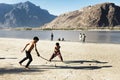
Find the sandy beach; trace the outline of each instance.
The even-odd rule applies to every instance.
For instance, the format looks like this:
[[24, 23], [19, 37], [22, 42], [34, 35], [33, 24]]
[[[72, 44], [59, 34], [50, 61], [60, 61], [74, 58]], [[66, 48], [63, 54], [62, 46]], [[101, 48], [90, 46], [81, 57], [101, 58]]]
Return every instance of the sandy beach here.
[[[59, 58], [57, 57], [51, 62], [49, 62], [45, 60], [40, 57], [39, 58], [35, 52], [36, 51], [32, 51], [33, 61], [30, 65], [30, 69], [28, 70], [24, 69], [24, 65], [25, 65], [27, 61], [21, 66], [18, 63], [21, 59], [25, 57], [25, 52], [23, 53], [21, 53], [21, 51], [24, 47], [26, 43], [30, 41], [31, 40], [26, 39], [22, 39], [4, 38], [0, 38], [0, 80], [120, 80], [120, 44], [107, 44], [93, 43], [89, 43], [69, 42], [59, 42], [61, 47], [61, 51], [64, 61], [65, 62], [61, 62]], [[55, 44], [58, 41], [42, 41], [40, 40], [37, 44], [38, 50], [41, 56], [45, 58], [45, 59], [49, 59], [51, 56], [53, 52]]]

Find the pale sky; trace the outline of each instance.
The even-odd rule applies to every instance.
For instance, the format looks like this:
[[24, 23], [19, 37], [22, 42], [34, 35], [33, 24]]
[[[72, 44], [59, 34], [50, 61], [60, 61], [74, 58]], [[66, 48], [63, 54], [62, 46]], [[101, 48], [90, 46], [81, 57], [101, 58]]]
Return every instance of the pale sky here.
[[114, 3], [119, 6], [120, 6], [120, 0], [0, 0], [0, 3], [15, 4], [16, 3], [29, 1], [36, 5], [42, 7], [40, 8], [48, 10], [51, 14], [58, 15], [68, 12], [80, 9], [84, 7], [86, 7], [90, 5], [93, 5], [106, 2], [110, 2]]

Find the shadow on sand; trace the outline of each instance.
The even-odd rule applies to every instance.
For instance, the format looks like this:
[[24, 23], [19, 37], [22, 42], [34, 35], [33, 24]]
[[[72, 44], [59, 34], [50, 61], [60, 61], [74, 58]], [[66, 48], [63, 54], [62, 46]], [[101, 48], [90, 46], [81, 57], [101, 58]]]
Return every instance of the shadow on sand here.
[[73, 60], [75, 61], [72, 60], [70, 61], [65, 61], [63, 62], [67, 64], [76, 63], [82, 63], [80, 64], [87, 63], [94, 63], [105, 64], [109, 62], [103, 62], [96, 60]]
[[109, 68], [113, 66], [56, 66], [56, 68], [61, 69], [75, 69], [79, 70], [77, 69], [86, 70], [95, 70], [96, 69]]
[[[74, 61], [70, 60], [72, 61], [64, 61], [65, 64], [63, 65], [58, 65], [54, 64], [52, 65], [48, 64], [44, 65], [30, 65], [30, 69], [28, 70], [27, 70], [23, 68], [9, 68], [11, 69], [7, 68], [0, 68], [0, 75], [7, 74], [13, 74], [26, 73], [24, 74], [28, 73], [27, 74], [29, 73], [30, 74], [38, 72], [42, 72], [47, 70], [50, 69], [68, 69], [83, 70], [93, 70], [105, 68], [109, 68], [113, 67], [110, 65], [102, 66], [97, 66], [99, 65], [95, 66], [89, 65], [90, 64], [95, 63], [101, 64], [105, 64], [109, 62], [103, 62], [95, 60], [90, 61], [84, 60], [72, 60]], [[87, 66], [81, 65], [78, 63], [90, 63], [87, 65], [89, 66]], [[74, 63], [77, 63], [77, 65], [72, 64]], [[58, 61], [52, 61], [55, 62], [60, 62]], [[68, 65], [71, 64], [73, 65]]]
[[[30, 66], [34, 68], [38, 69], [36, 68], [45, 69], [75, 69], [78, 70], [76, 69], [80, 70], [78, 69], [85, 70], [93, 70], [97, 69], [108, 68], [113, 67], [111, 65], [103, 66], [97, 66], [99, 65], [95, 66], [92, 66], [92, 63], [101, 64], [106, 64], [109, 62], [104, 62], [96, 60], [72, 60], [68, 61], [64, 61], [63, 63], [67, 64], [63, 66], [62, 65], [60, 66], [55, 64], [53, 65], [32, 65]], [[62, 62], [59, 60], [52, 60], [52, 62]], [[79, 64], [84, 64], [82, 63], [87, 63], [88, 65], [89, 66], [85, 66]], [[75, 62], [77, 65], [74, 65]], [[73, 65], [68, 65], [71, 64]]]
[[0, 57], [0, 60], [5, 59], [16, 59], [18, 58], [11, 57], [7, 58], [3, 57]]
[[113, 66], [110, 65], [106, 66], [67, 66], [69, 65], [64, 66], [52, 65], [32, 65], [31, 64], [32, 68], [38, 69], [36, 68], [44, 70], [45, 69], [70, 69], [83, 70], [93, 70], [105, 68], [109, 68]]
[[26, 74], [33, 72], [31, 73], [40, 72], [45, 71], [43, 70], [34, 69], [34, 68], [28, 70], [23, 68], [14, 68], [10, 69], [4, 68], [0, 68], [0, 75], [7, 74], [15, 74], [24, 73], [28, 73]]

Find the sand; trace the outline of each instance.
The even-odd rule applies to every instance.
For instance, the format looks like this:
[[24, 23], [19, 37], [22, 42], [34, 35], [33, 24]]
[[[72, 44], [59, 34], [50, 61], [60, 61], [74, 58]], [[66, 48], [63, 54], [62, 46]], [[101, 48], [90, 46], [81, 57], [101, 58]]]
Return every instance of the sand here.
[[[24, 69], [24, 67], [27, 61], [23, 63], [23, 66], [21, 66], [17, 63], [24, 57], [25, 57], [25, 53], [21, 53], [21, 51], [27, 42], [31, 41], [27, 39], [22, 39], [4, 38], [0, 38], [0, 80], [120, 80], [120, 44], [107, 44], [93, 43], [89, 43], [69, 42], [59, 42], [61, 46], [61, 51], [64, 61], [65, 62], [61, 62], [59, 58], [57, 57], [51, 62], [49, 62], [45, 60], [40, 57], [39, 58], [35, 52], [36, 51], [32, 51], [33, 61], [30, 65], [30, 69], [28, 70]], [[44, 41], [40, 40], [37, 44], [39, 52], [41, 56], [47, 59], [49, 59], [53, 52], [55, 44], [58, 41]]]

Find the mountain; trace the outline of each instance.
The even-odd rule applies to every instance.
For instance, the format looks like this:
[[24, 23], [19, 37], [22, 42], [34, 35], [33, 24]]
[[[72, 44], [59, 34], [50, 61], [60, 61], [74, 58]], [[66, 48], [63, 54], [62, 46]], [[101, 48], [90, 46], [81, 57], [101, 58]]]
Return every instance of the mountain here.
[[44, 25], [44, 28], [54, 28], [58, 29], [63, 28], [74, 28], [89, 27], [101, 27], [112, 26], [116, 26], [120, 25], [120, 7], [116, 5], [113, 3], [101, 3], [103, 4], [98, 4], [91, 6], [86, 7], [79, 10], [78, 10], [71, 12], [63, 14], [59, 16], [50, 23], [46, 25]]
[[55, 18], [57, 17], [53, 15], [48, 12], [47, 10], [43, 9], [42, 9], [38, 6], [37, 6], [34, 4], [28, 1], [27, 2], [15, 4], [9, 5], [11, 4], [5, 4], [1, 3], [0, 6], [0, 26], [5, 27], [38, 27], [50, 22]]

